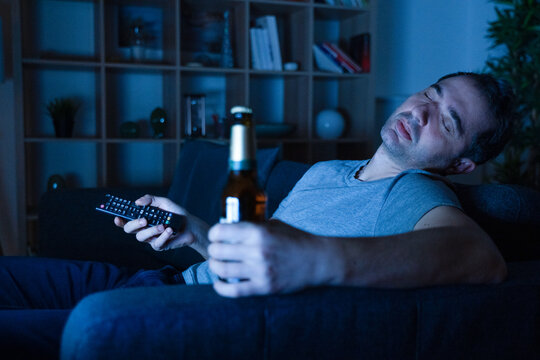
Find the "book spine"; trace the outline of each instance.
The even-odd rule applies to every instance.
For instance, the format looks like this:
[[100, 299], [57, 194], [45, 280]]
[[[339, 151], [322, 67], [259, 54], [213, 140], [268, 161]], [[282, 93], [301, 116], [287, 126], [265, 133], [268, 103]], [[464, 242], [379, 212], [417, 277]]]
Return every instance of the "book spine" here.
[[330, 49], [326, 47], [322, 44], [316, 44], [316, 45], [325, 56], [337, 66], [341, 68], [343, 70], [349, 71], [342, 63], [338, 61], [337, 56], [337, 54]]
[[362, 67], [365, 72], [370, 72], [370, 47], [371, 49], [370, 40], [370, 33], [366, 33], [362, 35], [362, 52], [361, 63]]
[[334, 61], [342, 67], [349, 73], [355, 73], [355, 71], [353, 67], [341, 58], [339, 54], [334, 48], [329, 46], [328, 43], [323, 43], [322, 42], [321, 47], [329, 56], [331, 56]]
[[269, 42], [271, 50], [272, 64], [272, 69], [278, 71], [282, 71], [282, 63], [280, 46], [279, 39], [279, 35], [275, 16], [271, 15], [267, 15], [256, 20], [256, 24], [267, 30]]
[[343, 69], [336, 61], [332, 56], [323, 50], [322, 46], [314, 43], [313, 47], [314, 55], [317, 66], [319, 70], [339, 73], [343, 73]]
[[337, 61], [351, 73], [358, 73], [362, 71], [362, 68], [356, 63], [346, 54], [338, 47], [330, 43], [326, 42], [321, 45], [326, 49], [335, 57]]
[[352, 37], [350, 41], [351, 56], [361, 67], [363, 72], [370, 72], [370, 33], [364, 33]]
[[259, 41], [261, 52], [261, 56], [264, 70], [272, 70], [273, 68], [272, 56], [268, 34], [268, 31], [264, 28], [259, 28], [257, 29], [259, 36]]
[[260, 55], [258, 49], [258, 44], [257, 39], [256, 28], [250, 28], [250, 36], [251, 54], [251, 58], [252, 68], [256, 70], [260, 70], [261, 68], [261, 62]]

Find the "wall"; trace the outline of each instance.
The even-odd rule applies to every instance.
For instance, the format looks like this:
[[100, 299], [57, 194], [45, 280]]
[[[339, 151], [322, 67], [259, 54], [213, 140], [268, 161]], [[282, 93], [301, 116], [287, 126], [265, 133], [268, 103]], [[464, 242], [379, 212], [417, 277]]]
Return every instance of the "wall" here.
[[[483, 71], [486, 58], [495, 51], [489, 50], [490, 42], [486, 38], [488, 22], [495, 19], [494, 3], [488, 0], [378, 0], [375, 79], [376, 107], [377, 122], [380, 127], [393, 110], [409, 95], [431, 84], [443, 75], [458, 71]], [[474, 183], [480, 182], [486, 170], [482, 168], [473, 175], [459, 178], [461, 182]]]
[[376, 96], [405, 95], [415, 92], [438, 79], [442, 75], [460, 70], [467, 71], [475, 71], [482, 70], [488, 54], [489, 41], [485, 37], [489, 21], [495, 18], [494, 4], [488, 0], [379, 0], [378, 5], [377, 21]]

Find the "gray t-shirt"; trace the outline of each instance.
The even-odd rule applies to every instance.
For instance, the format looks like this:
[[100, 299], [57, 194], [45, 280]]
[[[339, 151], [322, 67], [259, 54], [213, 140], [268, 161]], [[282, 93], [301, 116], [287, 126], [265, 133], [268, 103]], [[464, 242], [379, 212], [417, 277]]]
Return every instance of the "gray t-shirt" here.
[[[453, 206], [461, 209], [459, 202], [448, 181], [443, 177], [421, 170], [406, 170], [395, 177], [366, 182], [356, 180], [355, 175], [360, 168], [366, 164], [367, 160], [361, 161], [330, 161], [317, 163], [308, 170], [281, 204], [272, 217], [297, 228], [318, 235], [326, 236], [349, 237], [378, 236], [397, 234], [412, 231], [417, 222], [429, 211], [439, 206]], [[211, 283], [215, 277], [209, 270], [206, 262], [189, 267], [183, 274], [187, 284]]]

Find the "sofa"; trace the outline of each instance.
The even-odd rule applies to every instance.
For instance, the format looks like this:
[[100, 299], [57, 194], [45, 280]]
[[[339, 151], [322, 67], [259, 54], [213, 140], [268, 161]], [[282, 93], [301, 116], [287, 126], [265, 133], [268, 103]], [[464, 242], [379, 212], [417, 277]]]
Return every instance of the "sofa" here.
[[[93, 294], [82, 300], [71, 313], [64, 328], [60, 355], [64, 359], [171, 359], [462, 359], [488, 359], [540, 358], [540, 193], [521, 186], [490, 184], [472, 186], [456, 184], [456, 191], [466, 212], [491, 235], [508, 263], [509, 277], [504, 283], [495, 285], [454, 285], [402, 290], [346, 287], [317, 287], [291, 294], [228, 299], [218, 296], [211, 286], [172, 286], [120, 289]], [[219, 195], [226, 179], [228, 148], [222, 144], [195, 140], [184, 143], [170, 188], [63, 189], [45, 193], [40, 202], [39, 217], [39, 256], [110, 262], [119, 266], [151, 269], [169, 265], [182, 269], [202, 260], [198, 254], [189, 248], [157, 252], [113, 225], [111, 217], [93, 210], [107, 192], [134, 199], [146, 193], [168, 196], [192, 213], [213, 224], [219, 218]], [[268, 216], [272, 213], [309, 166], [302, 163], [280, 160], [279, 148], [258, 149], [259, 180], [268, 193]]]

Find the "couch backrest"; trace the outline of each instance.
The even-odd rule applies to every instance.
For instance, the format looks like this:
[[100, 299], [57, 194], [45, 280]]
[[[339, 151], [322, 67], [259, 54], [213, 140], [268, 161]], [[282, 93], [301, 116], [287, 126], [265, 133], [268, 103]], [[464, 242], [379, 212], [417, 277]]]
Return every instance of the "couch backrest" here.
[[265, 187], [268, 196], [267, 213], [269, 217], [276, 211], [281, 201], [285, 198], [305, 172], [309, 169], [310, 165], [304, 163], [289, 161], [279, 161], [274, 167], [271, 172]]
[[[218, 222], [221, 211], [221, 195], [228, 176], [228, 164], [229, 148], [226, 144], [199, 140], [186, 141], [183, 147], [178, 161], [173, 180], [168, 193], [168, 197], [185, 208], [192, 214], [211, 224]], [[261, 186], [265, 186], [270, 173], [278, 158], [280, 150], [278, 147], [257, 150], [258, 179]]]
[[494, 184], [470, 185], [456, 184], [456, 191], [465, 212], [477, 222], [492, 238], [507, 261], [540, 259], [540, 192], [518, 185]]

